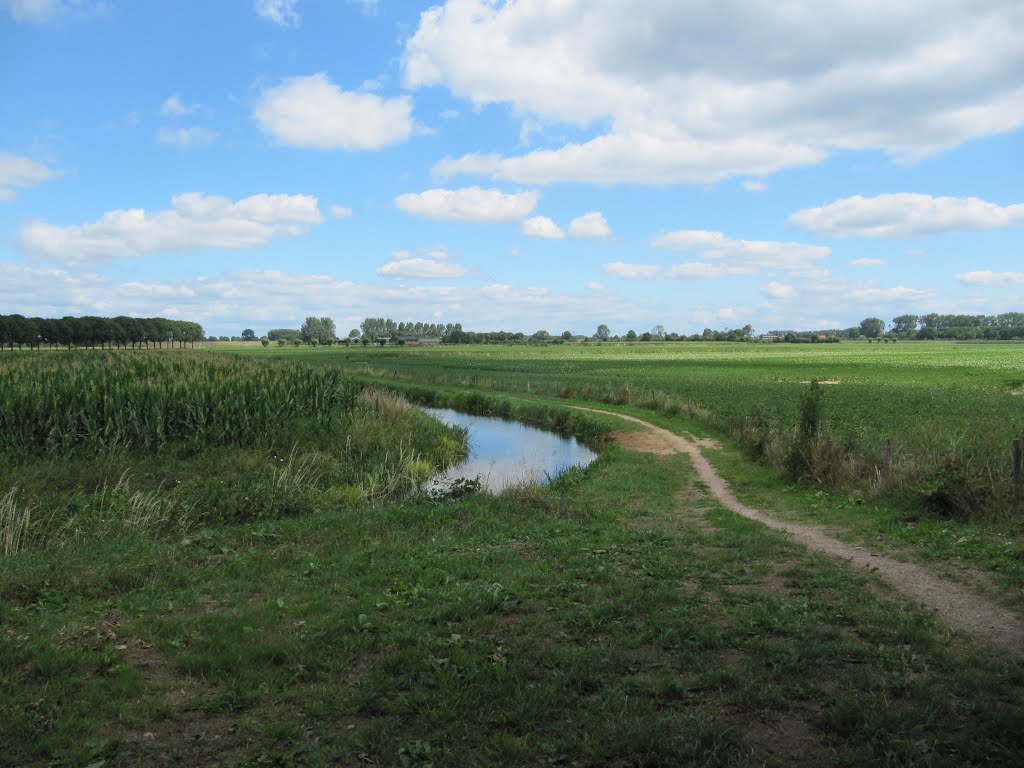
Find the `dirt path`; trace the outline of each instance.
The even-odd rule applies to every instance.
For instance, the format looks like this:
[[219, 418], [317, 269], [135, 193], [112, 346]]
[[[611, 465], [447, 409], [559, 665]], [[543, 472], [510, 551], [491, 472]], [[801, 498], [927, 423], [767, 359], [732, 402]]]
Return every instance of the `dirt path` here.
[[731, 511], [787, 533], [810, 548], [849, 560], [854, 566], [869, 568], [902, 594], [935, 611], [941, 619], [976, 639], [992, 643], [1019, 655], [1024, 655], [1024, 620], [1017, 614], [983, 597], [971, 589], [938, 576], [923, 566], [898, 561], [838, 540], [829, 535], [820, 527], [780, 521], [740, 502], [720, 475], [702, 454], [697, 443], [634, 417], [597, 409], [578, 408], [616, 417], [645, 426], [647, 433], [622, 433], [624, 447], [662, 454], [687, 453], [700, 477], [718, 501]]

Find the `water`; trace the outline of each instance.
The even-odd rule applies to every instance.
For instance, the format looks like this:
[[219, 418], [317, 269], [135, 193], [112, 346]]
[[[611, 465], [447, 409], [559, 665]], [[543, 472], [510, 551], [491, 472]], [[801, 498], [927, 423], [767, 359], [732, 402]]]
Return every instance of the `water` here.
[[597, 455], [573, 438], [568, 438], [517, 422], [490, 417], [468, 415], [447, 409], [423, 408], [425, 412], [445, 423], [465, 427], [469, 430], [469, 454], [461, 463], [436, 476], [428, 487], [433, 489], [444, 488], [459, 478], [473, 479], [479, 477], [483, 487], [493, 492], [524, 483], [545, 483], [569, 467], [589, 465]]

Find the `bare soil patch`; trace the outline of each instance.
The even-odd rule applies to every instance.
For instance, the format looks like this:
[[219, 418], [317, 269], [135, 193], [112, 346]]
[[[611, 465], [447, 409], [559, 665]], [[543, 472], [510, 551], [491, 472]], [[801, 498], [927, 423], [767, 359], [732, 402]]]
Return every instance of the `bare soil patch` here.
[[634, 451], [662, 455], [670, 455], [677, 452], [670, 442], [666, 440], [660, 435], [647, 431], [638, 430], [634, 431], [612, 432], [607, 438], [624, 448]]
[[[986, 598], [970, 588], [941, 577], [922, 565], [897, 561], [864, 548], [837, 540], [820, 527], [780, 521], [739, 501], [725, 481], [703, 455], [695, 442], [637, 418], [604, 410], [576, 407], [580, 409], [613, 416], [644, 426], [654, 435], [649, 444], [658, 446], [660, 451], [667, 445], [673, 452], [688, 454], [700, 479], [707, 485], [711, 493], [723, 506], [736, 513], [788, 534], [808, 547], [847, 560], [853, 566], [870, 570], [904, 596], [935, 612], [940, 619], [977, 640], [996, 645], [1017, 655], [1024, 655], [1024, 617]], [[630, 441], [639, 440], [629, 431]]]

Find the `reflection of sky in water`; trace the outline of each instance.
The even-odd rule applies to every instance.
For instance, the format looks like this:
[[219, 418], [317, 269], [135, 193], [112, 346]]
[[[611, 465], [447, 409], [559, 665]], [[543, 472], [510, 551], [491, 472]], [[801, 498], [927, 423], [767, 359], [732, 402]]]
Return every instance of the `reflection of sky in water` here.
[[596, 458], [595, 454], [573, 438], [567, 438], [516, 422], [491, 417], [473, 416], [446, 409], [424, 408], [426, 412], [446, 423], [469, 428], [469, 454], [464, 461], [434, 478], [428, 487], [433, 488], [443, 487], [455, 479], [480, 477], [484, 487], [494, 492], [525, 482], [545, 482], [570, 466], [587, 465]]

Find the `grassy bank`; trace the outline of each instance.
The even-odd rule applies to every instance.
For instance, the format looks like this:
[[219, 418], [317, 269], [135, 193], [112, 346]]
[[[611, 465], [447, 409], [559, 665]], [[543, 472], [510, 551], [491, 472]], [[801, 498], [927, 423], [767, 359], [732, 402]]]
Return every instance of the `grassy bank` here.
[[653, 458], [612, 449], [586, 471], [570, 473], [552, 487], [434, 504], [419, 498], [377, 508], [339, 509], [326, 503], [308, 516], [205, 529], [179, 539], [116, 538], [89, 542], [56, 556], [28, 552], [2, 561], [2, 753], [12, 764], [121, 765], [511, 765], [536, 764], [601, 765], [1009, 765], [1024, 755], [1019, 728], [1024, 674], [1017, 663], [965, 648], [927, 616], [899, 605], [869, 579], [720, 510], [703, 492], [682, 460]]

